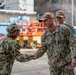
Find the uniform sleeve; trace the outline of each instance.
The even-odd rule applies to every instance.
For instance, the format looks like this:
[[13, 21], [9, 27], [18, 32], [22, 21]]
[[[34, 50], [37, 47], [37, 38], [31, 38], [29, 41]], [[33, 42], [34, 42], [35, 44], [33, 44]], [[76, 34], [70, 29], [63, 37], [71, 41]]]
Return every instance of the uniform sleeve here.
[[69, 37], [70, 45], [69, 43], [70, 47], [72, 56], [72, 58], [76, 57], [76, 34], [71, 33]]
[[43, 34], [41, 38], [41, 46], [37, 51], [36, 53], [37, 57], [38, 58], [42, 56], [47, 50], [47, 48], [45, 40], [46, 36], [45, 38], [45, 34]]
[[17, 61], [18, 60], [20, 62], [25, 62], [29, 61], [33, 59], [33, 55], [29, 54], [21, 54], [19, 50], [20, 50], [20, 46], [17, 44], [16, 43], [15, 48], [12, 48], [15, 50], [14, 53], [15, 56]]
[[72, 58], [76, 56], [76, 34], [73, 33], [75, 32], [72, 32], [68, 27], [66, 34], [68, 38], [66, 39], [69, 40], [69, 45], [71, 52], [71, 56]]

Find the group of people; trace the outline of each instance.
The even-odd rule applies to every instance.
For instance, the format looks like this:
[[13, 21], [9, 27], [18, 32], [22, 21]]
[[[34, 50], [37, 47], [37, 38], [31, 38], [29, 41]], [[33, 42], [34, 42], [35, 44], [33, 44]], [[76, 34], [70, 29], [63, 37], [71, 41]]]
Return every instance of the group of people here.
[[19, 61], [20, 62], [25, 62], [39, 58], [44, 55], [45, 52], [47, 52], [48, 59], [48, 63], [50, 67], [49, 69], [50, 71], [50, 75], [74, 75], [73, 69], [76, 67], [76, 41], [75, 37], [74, 28], [70, 25], [69, 25], [64, 22], [65, 16], [64, 12], [60, 10], [61, 11], [57, 11], [56, 16], [56, 18], [57, 22], [54, 21], [54, 16], [51, 12], [47, 12], [43, 14], [42, 19], [41, 17], [40, 21], [43, 21], [45, 26], [48, 28], [46, 30], [41, 37], [41, 45], [39, 49], [38, 49], [36, 53], [32, 54], [24, 54], [26, 55], [21, 54], [19, 50], [20, 50], [20, 46], [19, 45], [16, 41], [17, 40], [15, 40], [18, 35], [19, 37], [20, 28], [22, 27], [20, 27], [14, 23], [14, 24], [9, 25], [6, 30], [7, 30], [8, 33], [6, 37], [2, 38], [0, 41], [0, 75], [10, 75], [11, 73], [11, 72], [13, 65], [15, 59]]

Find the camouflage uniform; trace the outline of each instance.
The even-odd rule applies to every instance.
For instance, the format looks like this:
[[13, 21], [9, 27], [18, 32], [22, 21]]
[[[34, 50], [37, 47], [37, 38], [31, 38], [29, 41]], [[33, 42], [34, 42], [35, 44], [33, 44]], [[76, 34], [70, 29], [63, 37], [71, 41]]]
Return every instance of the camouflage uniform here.
[[74, 31], [74, 27], [66, 23], [62, 23], [71, 29], [71, 31], [75, 32]]
[[[60, 10], [56, 12], [56, 19], [57, 17], [64, 18], [65, 18], [65, 14], [64, 11]], [[74, 27], [73, 26], [66, 23], [62, 23], [68, 27], [74, 32]]]
[[76, 47], [75, 40], [73, 36], [74, 36], [72, 32], [70, 31], [69, 27], [68, 27], [64, 25], [60, 25], [56, 26], [56, 27], [55, 31], [51, 32], [48, 28], [42, 36], [41, 41], [41, 46], [36, 53], [37, 54], [37, 58], [41, 57], [45, 52], [49, 52], [47, 53], [49, 60], [50, 58], [50, 75], [74, 75], [73, 70], [71, 67], [71, 60], [76, 54]]
[[[11, 72], [13, 65], [15, 59], [19, 61], [20, 62], [26, 62], [32, 59], [32, 55], [31, 54], [29, 55], [22, 55], [19, 50], [20, 50], [20, 46], [19, 45], [14, 39], [7, 36], [7, 37], [1, 39], [0, 42], [0, 75], [10, 75], [11, 73]], [[12, 26], [9, 26], [7, 29], [8, 32], [11, 32], [17, 30], [17, 27], [19, 30], [18, 26], [14, 26], [16, 25]], [[14, 29], [14, 27], [15, 27], [15, 28]]]

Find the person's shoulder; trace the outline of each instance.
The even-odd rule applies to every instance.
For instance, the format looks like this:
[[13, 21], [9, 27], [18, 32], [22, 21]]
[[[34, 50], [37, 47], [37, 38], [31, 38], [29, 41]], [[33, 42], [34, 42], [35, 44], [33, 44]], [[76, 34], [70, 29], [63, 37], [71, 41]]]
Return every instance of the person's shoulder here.
[[44, 33], [43, 33], [41, 37], [44, 38], [48, 35], [49, 35], [49, 29], [46, 29]]
[[3, 37], [5, 38], [0, 39], [0, 45], [9, 45], [7, 46], [11, 45], [9, 43], [9, 39], [8, 41], [7, 37]]
[[3, 43], [1, 42], [5, 41], [6, 37], [4, 37], [0, 39], [0, 43]]
[[7, 37], [7, 41], [5, 41], [11, 45], [9, 46], [19, 47], [20, 47], [20, 46], [16, 40], [12, 38]]
[[71, 29], [65, 25], [63, 24], [58, 26], [59, 31], [64, 32], [68, 33], [66, 32], [70, 32]]
[[60, 24], [62, 25], [57, 25], [57, 27], [65, 29], [69, 28], [64, 24]]
[[74, 27], [71, 25], [67, 23], [64, 23], [64, 25], [66, 25], [68, 27], [74, 32]]
[[14, 45], [12, 44], [17, 44], [16, 40], [12, 38], [8, 37], [6, 37], [4, 41], [6, 42], [4, 43], [8, 42], [7, 43]]
[[50, 34], [50, 30], [47, 28], [45, 32], [44, 31], [43, 35], [49, 35]]
[[63, 23], [64, 25], [68, 25], [72, 26], [72, 25], [67, 23]]
[[65, 23], [63, 24], [66, 25], [66, 26], [74, 28], [71, 24]]

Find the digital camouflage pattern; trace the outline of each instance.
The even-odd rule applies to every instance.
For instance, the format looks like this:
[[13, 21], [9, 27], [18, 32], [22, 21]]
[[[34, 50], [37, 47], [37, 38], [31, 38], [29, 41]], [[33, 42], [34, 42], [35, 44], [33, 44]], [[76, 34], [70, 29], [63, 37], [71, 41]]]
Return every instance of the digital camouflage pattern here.
[[42, 36], [41, 41], [41, 46], [36, 53], [37, 54], [37, 58], [41, 57], [46, 51], [48, 56], [48, 57], [50, 60], [50, 75], [74, 75], [73, 71], [70, 64], [71, 64], [71, 62], [72, 58], [76, 56], [76, 41], [75, 43], [76, 39], [75, 41], [73, 33], [74, 32], [70, 31], [70, 28], [64, 25], [60, 25], [56, 26], [56, 27], [55, 31], [51, 32], [48, 28]]
[[19, 61], [20, 62], [25, 62], [29, 61], [33, 58], [31, 54], [27, 55], [22, 55], [19, 50], [20, 50], [20, 46], [18, 44], [14, 39], [7, 37], [6, 37], [0, 40], [0, 75], [10, 75], [11, 73], [11, 72], [13, 65], [15, 59]]
[[74, 31], [74, 27], [73, 26], [66, 23], [63, 24], [65, 25], [71, 29], [71, 31], [75, 32]]
[[15, 23], [14, 23], [10, 25], [6, 28], [7, 32], [11, 33], [17, 30], [20, 30], [21, 26], [20, 26]]

